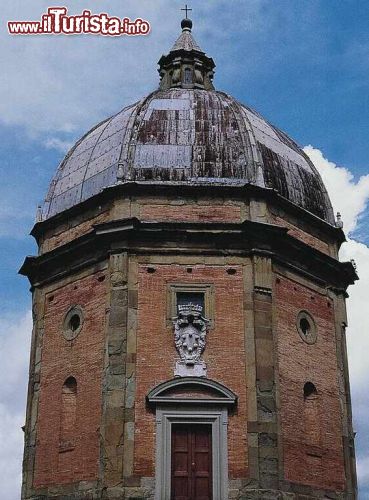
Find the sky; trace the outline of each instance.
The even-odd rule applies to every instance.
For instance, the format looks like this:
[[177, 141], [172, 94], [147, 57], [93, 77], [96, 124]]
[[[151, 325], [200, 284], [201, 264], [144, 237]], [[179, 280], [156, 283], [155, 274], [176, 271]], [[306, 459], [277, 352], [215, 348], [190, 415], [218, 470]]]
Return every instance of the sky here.
[[[145, 37], [59, 36], [14, 37], [7, 34], [6, 25], [7, 20], [38, 20], [51, 4], [42, 0], [2, 0], [0, 34], [0, 372], [3, 381], [0, 391], [0, 469], [2, 473], [1, 499], [16, 500], [20, 499], [20, 489], [24, 415], [31, 328], [31, 298], [27, 279], [16, 274], [25, 256], [35, 254], [37, 249], [29, 233], [34, 223], [37, 205], [44, 199], [52, 176], [69, 147], [92, 126], [155, 89], [158, 85], [157, 62], [162, 54], [168, 51], [179, 34], [183, 3], [176, 0], [65, 0], [61, 3], [74, 15], [87, 8], [96, 13], [103, 11], [115, 16], [147, 19], [151, 24], [151, 34]], [[192, 0], [193, 33], [198, 43], [216, 62], [215, 86], [253, 108], [292, 137], [305, 149], [323, 177], [335, 210], [341, 212], [348, 241], [342, 247], [340, 260], [355, 259], [361, 281], [349, 290], [347, 336], [360, 494], [358, 499], [369, 499], [369, 407], [367, 386], [369, 382], [369, 316], [365, 314], [369, 292], [369, 172], [369, 1], [361, 0]]]

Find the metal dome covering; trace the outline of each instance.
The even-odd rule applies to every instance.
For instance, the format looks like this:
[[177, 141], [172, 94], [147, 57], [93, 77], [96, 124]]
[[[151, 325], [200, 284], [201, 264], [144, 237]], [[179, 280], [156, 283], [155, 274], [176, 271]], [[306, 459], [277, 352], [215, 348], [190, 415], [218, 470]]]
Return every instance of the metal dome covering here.
[[42, 212], [42, 220], [51, 217], [97, 194], [107, 188], [123, 182], [142, 182], [146, 183], [242, 185], [247, 184], [274, 190], [284, 198], [328, 222], [334, 225], [334, 217], [329, 198], [319, 174], [305, 153], [285, 134], [264, 120], [258, 113], [243, 105], [227, 94], [214, 90], [212, 81], [215, 64], [199, 47], [191, 34], [192, 22], [187, 19], [182, 22], [182, 33], [169, 53], [159, 59], [160, 88], [139, 102], [125, 108], [117, 114], [99, 124], [78, 141], [61, 163], [51, 183]]
[[155, 182], [230, 184], [238, 185], [247, 183], [276, 190], [283, 197], [330, 223], [334, 224], [333, 211], [325, 188], [318, 172], [303, 151], [285, 134], [265, 121], [261, 116], [223, 92], [192, 89], [170, 89], [156, 91], [138, 103], [125, 108], [116, 115], [99, 124], [82, 138], [70, 151], [60, 165], [51, 184], [43, 210], [43, 219], [48, 218], [73, 206], [120, 182], [131, 181]]

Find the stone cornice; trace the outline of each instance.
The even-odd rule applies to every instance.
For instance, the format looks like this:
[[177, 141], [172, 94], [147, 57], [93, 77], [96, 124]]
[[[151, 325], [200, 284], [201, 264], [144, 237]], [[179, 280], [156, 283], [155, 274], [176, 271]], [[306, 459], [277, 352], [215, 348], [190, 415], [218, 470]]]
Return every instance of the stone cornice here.
[[171, 196], [184, 198], [194, 196], [214, 197], [218, 196], [233, 201], [245, 201], [253, 197], [263, 200], [283, 209], [287, 214], [291, 214], [297, 219], [322, 232], [341, 245], [346, 239], [343, 230], [328, 223], [311, 213], [296, 205], [280, 195], [277, 191], [267, 188], [262, 188], [248, 183], [228, 185], [205, 182], [180, 183], [171, 181], [158, 183], [146, 181], [145, 182], [128, 181], [105, 189], [100, 193], [44, 221], [36, 223], [30, 234], [39, 242], [44, 233], [54, 227], [81, 215], [85, 211], [90, 210], [122, 197], [127, 198], [131, 196]]
[[358, 278], [351, 262], [341, 262], [313, 248], [288, 234], [288, 229], [280, 226], [248, 221], [240, 223], [188, 222], [148, 222], [130, 218], [96, 225], [91, 232], [56, 249], [36, 257], [27, 257], [19, 272], [28, 277], [34, 287], [66, 276], [81, 269], [95, 264], [107, 258], [110, 253], [121, 251], [138, 254], [187, 255], [192, 254], [228, 256], [238, 256], [265, 255], [271, 257], [273, 261], [313, 280], [322, 286], [331, 287], [343, 291]]

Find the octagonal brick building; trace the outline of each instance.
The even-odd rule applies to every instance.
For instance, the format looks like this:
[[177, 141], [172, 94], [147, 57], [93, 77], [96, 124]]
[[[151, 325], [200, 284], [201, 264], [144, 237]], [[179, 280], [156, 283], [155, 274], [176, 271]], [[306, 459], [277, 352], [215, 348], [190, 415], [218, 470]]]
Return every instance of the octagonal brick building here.
[[326, 189], [314, 165], [295, 142], [253, 110], [213, 86], [215, 62], [203, 52], [192, 36], [192, 22], [185, 18], [178, 41], [159, 62], [160, 85], [157, 90], [97, 125], [77, 142], [58, 167], [32, 233], [39, 246], [38, 256], [26, 258], [20, 272], [28, 277], [33, 289], [33, 327], [24, 451], [22, 499], [138, 499], [181, 500], [357, 498], [355, 462], [345, 336], [347, 287], [358, 278], [351, 263], [338, 261], [338, 249], [345, 239], [340, 220], [336, 221]]

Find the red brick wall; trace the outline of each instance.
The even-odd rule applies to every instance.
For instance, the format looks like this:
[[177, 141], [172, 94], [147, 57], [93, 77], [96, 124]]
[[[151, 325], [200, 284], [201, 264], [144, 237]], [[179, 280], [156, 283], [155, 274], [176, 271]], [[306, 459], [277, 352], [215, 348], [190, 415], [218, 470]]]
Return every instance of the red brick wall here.
[[231, 478], [247, 477], [247, 432], [245, 358], [243, 303], [243, 280], [241, 267], [233, 266], [238, 272], [234, 275], [228, 275], [224, 266], [195, 266], [191, 275], [186, 272], [186, 266], [172, 265], [158, 265], [154, 274], [147, 274], [147, 267], [142, 265], [139, 270], [138, 326], [137, 339], [137, 382], [135, 412], [136, 427], [135, 432], [135, 474], [139, 476], [155, 476], [155, 415], [145, 408], [145, 395], [156, 385], [166, 380], [173, 379], [175, 362], [178, 357], [174, 344], [173, 329], [166, 326], [167, 283], [213, 283], [215, 302], [215, 327], [209, 331], [204, 357], [208, 370], [208, 377], [225, 385], [235, 392], [239, 398], [236, 413], [229, 418], [228, 440], [229, 456], [229, 473]]
[[69, 223], [64, 224], [63, 226], [56, 230], [50, 231], [46, 233], [42, 247], [42, 252], [44, 253], [50, 251], [71, 241], [86, 234], [91, 231], [94, 224], [100, 224], [109, 220], [110, 216], [109, 210], [97, 216], [80, 223], [74, 226], [70, 226]]
[[[105, 307], [106, 286], [105, 281], [99, 282], [96, 274], [60, 288], [46, 296], [45, 313], [45, 328], [42, 351], [41, 388], [37, 426], [37, 438], [34, 487], [66, 483], [82, 480], [92, 480], [97, 479], [99, 451], [99, 438], [98, 434], [101, 417], [101, 380], [103, 367]], [[77, 304], [82, 307], [85, 319], [82, 329], [76, 339], [72, 341], [65, 340], [62, 334], [62, 328], [64, 317], [70, 307]], [[62, 404], [62, 391], [64, 383], [69, 376], [75, 377], [77, 384], [76, 409], [74, 434], [71, 428], [74, 417], [64, 413], [64, 417], [67, 421], [62, 422], [63, 417]], [[67, 433], [71, 446], [65, 442], [65, 435], [61, 435], [62, 430]], [[64, 404], [68, 404], [67, 397], [72, 394], [64, 394]]]
[[140, 207], [140, 216], [143, 220], [172, 221], [176, 220], [181, 221], [189, 221], [200, 222], [204, 221], [217, 222], [239, 222], [241, 217], [240, 207], [231, 205], [186, 205], [157, 205], [144, 205]]
[[325, 242], [310, 234], [306, 232], [282, 218], [275, 215], [273, 215], [273, 221], [275, 224], [283, 226], [289, 228], [288, 234], [300, 240], [323, 253], [330, 255], [329, 245]]
[[[344, 486], [344, 469], [342, 443], [342, 432], [338, 385], [333, 305], [326, 297], [282, 277], [276, 284], [276, 293], [278, 352], [280, 387], [281, 419], [284, 453], [285, 479], [297, 483], [301, 483], [321, 488], [342, 490]], [[302, 340], [297, 331], [296, 320], [298, 312], [303, 309], [309, 311], [316, 323], [318, 330], [318, 336], [315, 344], [309, 345]], [[318, 399], [304, 400], [303, 392], [304, 384], [309, 381], [314, 384], [318, 393]]]
[[[191, 204], [185, 205], [174, 205], [144, 204], [140, 206], [140, 216], [143, 220], [174, 221], [192, 221], [199, 222], [203, 221], [218, 222], [239, 222], [241, 218], [241, 211], [240, 206], [223, 204], [205, 205], [200, 205]], [[56, 229], [46, 232], [42, 245], [42, 253], [50, 251], [75, 239], [91, 231], [94, 224], [100, 224], [111, 219], [111, 213], [109, 209], [100, 214], [76, 225], [72, 226], [73, 221], [67, 222]]]

